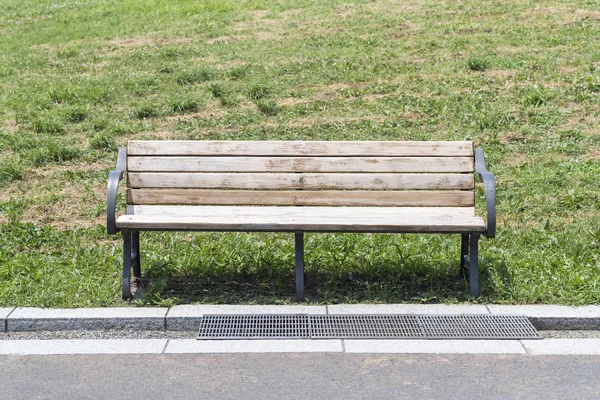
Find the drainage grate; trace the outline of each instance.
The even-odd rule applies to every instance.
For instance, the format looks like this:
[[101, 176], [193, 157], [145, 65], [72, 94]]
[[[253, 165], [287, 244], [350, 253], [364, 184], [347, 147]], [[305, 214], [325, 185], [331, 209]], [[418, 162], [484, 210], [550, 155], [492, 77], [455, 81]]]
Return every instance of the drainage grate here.
[[201, 323], [197, 339], [289, 339], [310, 339], [309, 320], [308, 315], [206, 315], [201, 318]]
[[528, 319], [522, 316], [480, 315], [206, 315], [201, 318], [201, 324], [197, 339], [370, 339], [540, 339], [539, 335]]
[[315, 339], [336, 338], [360, 338], [364, 339], [373, 338], [425, 338], [419, 325], [418, 320], [418, 316], [414, 315], [310, 315], [311, 327], [311, 338]]
[[523, 316], [499, 315], [422, 315], [419, 317], [425, 336], [430, 339], [537, 339], [539, 336], [536, 330], [527, 318]]

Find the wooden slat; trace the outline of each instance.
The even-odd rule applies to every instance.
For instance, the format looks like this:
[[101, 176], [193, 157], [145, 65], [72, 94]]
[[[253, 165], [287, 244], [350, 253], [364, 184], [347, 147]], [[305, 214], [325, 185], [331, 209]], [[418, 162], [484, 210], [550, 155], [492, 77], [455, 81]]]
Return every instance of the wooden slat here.
[[473, 157], [184, 157], [135, 156], [127, 158], [128, 171], [139, 172], [313, 172], [367, 172], [392, 173], [421, 172], [431, 173], [436, 172], [472, 172], [474, 167]]
[[450, 190], [465, 189], [474, 189], [474, 176], [470, 174], [320, 174], [303, 173], [301, 174], [261, 173], [243, 174], [239, 173], [128, 173], [129, 188], [222, 188], [255, 189], [379, 189], [383, 190], [406, 189]]
[[135, 141], [128, 142], [128, 155], [168, 155], [191, 156], [349, 156], [465, 156], [473, 156], [473, 146], [471, 141], [457, 141], [453, 142], [445, 141], [388, 141], [384, 142], [370, 141], [248, 141]]
[[301, 191], [285, 190], [275, 191], [253, 190], [209, 190], [187, 189], [128, 189], [127, 196], [129, 204], [157, 204], [206, 205], [263, 205], [268, 206], [279, 205], [296, 206], [416, 206], [445, 207], [456, 206], [463, 207], [474, 206], [474, 191], [333, 191], [329, 190], [315, 191], [305, 190]]
[[[485, 231], [485, 222], [479, 217], [424, 215], [392, 215], [374, 216], [367, 214], [355, 215], [306, 217], [300, 214], [280, 215], [270, 214], [257, 216], [251, 215], [246, 216], [225, 214], [212, 216], [137, 215], [126, 215], [118, 217], [116, 226], [122, 229], [127, 228], [134, 229], [217, 230], [230, 231], [234, 230], [249, 231], [326, 231], [349, 232], [460, 232]], [[319, 209], [312, 207], [287, 207], [288, 210]], [[378, 208], [369, 208], [369, 210], [378, 210]]]
[[277, 207], [267, 206], [263, 207], [243, 206], [168, 206], [146, 205], [134, 205], [134, 215], [167, 216], [221, 218], [265, 218], [269, 217], [278, 218], [292, 217], [297, 218], [312, 219], [343, 218], [347, 217], [351, 219], [371, 218], [404, 217], [429, 217], [433, 216], [442, 217], [475, 217], [474, 207], [365, 207], [353, 207], [349, 208], [341, 207]]

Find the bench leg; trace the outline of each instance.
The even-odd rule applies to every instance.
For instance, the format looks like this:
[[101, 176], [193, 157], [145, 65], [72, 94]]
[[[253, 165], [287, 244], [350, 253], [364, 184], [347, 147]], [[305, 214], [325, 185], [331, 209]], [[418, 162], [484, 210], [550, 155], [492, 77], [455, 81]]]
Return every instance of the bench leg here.
[[132, 298], [131, 289], [131, 278], [132, 256], [132, 233], [128, 230], [122, 230], [123, 242], [123, 268], [122, 291], [122, 295], [123, 299], [128, 299]]
[[461, 245], [460, 264], [461, 272], [464, 276], [468, 276], [469, 262], [468, 258], [469, 252], [469, 234], [461, 234]]
[[132, 250], [131, 255], [133, 270], [133, 274], [134, 278], [141, 278], [141, 274], [140, 251], [140, 232], [138, 231], [131, 232], [132, 242]]
[[296, 301], [300, 302], [304, 300], [304, 236], [303, 232], [295, 232], [295, 259], [296, 263], [295, 267], [296, 271]]
[[475, 297], [479, 296], [479, 278], [478, 255], [478, 243], [480, 238], [480, 234], [474, 233], [470, 235], [470, 254], [469, 258], [470, 270], [469, 278], [470, 282], [470, 289], [471, 295], [475, 296]]

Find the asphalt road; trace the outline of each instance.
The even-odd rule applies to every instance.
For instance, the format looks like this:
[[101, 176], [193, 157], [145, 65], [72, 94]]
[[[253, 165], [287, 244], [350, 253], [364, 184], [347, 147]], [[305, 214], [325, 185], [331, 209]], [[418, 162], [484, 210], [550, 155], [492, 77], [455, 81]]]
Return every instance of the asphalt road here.
[[5, 399], [109, 399], [297, 399], [513, 399], [600, 399], [600, 356], [446, 355], [367, 355], [318, 353], [314, 354], [239, 354], [123, 355], [0, 356], [0, 398]]

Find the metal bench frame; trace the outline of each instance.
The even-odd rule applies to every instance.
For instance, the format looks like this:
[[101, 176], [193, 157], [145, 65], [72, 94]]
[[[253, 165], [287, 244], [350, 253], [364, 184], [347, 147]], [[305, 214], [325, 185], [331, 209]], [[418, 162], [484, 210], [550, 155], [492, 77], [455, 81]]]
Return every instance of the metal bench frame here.
[[[123, 266], [122, 295], [123, 299], [131, 299], [132, 270], [134, 280], [139, 282], [141, 275], [140, 244], [140, 230], [124, 229], [118, 229], [116, 225], [117, 199], [118, 186], [127, 169], [127, 148], [119, 148], [116, 169], [110, 172], [108, 178], [107, 201], [107, 234], [117, 234], [120, 230], [123, 238]], [[496, 186], [494, 174], [486, 170], [484, 153], [482, 148], [476, 148], [474, 154], [475, 172], [483, 184], [485, 194], [487, 217], [486, 228], [484, 232], [467, 232], [461, 233], [460, 267], [469, 278], [471, 295], [476, 297], [480, 295], [479, 287], [478, 244], [482, 234], [489, 239], [495, 237], [496, 231]], [[296, 301], [304, 300], [304, 231], [295, 231], [295, 238]], [[127, 207], [127, 215], [132, 213], [131, 205]], [[161, 229], [161, 231], [169, 231], [169, 229]], [[264, 232], [269, 230], [255, 230]]]

